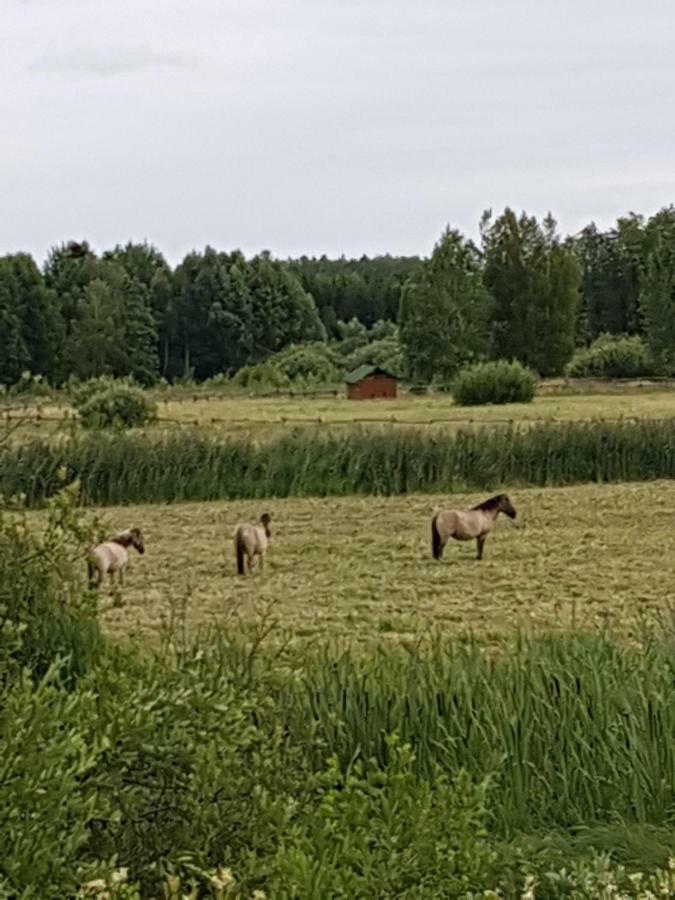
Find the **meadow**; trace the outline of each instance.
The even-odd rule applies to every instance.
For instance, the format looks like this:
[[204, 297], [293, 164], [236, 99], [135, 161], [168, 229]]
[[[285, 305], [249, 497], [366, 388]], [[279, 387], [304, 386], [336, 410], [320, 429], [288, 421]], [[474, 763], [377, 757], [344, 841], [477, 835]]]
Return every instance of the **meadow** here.
[[[675, 459], [674, 394], [624, 391], [583, 396], [541, 396], [527, 408], [475, 410], [485, 428], [452, 429], [441, 442], [419, 421], [460, 413], [445, 396], [402, 398], [394, 404], [348, 404], [342, 400], [194, 399], [168, 401], [204, 421], [182, 427], [161, 423], [145, 432], [77, 435], [64, 441], [30, 443], [45, 425], [15, 435], [0, 464], [0, 484], [37, 509], [0, 508], [0, 896], [47, 900], [68, 897], [321, 900], [325, 898], [571, 898], [675, 896], [675, 619]], [[435, 507], [474, 505], [499, 487], [507, 490], [519, 514], [514, 522], [500, 517], [478, 563], [475, 544], [450, 542], [440, 563], [430, 557], [430, 519]], [[132, 556], [123, 592], [86, 592], [83, 547], [95, 537], [134, 526], [144, 529], [146, 554]], [[271, 512], [273, 535], [264, 573], [237, 577], [231, 535], [238, 521], [254, 519]], [[302, 422], [321, 407], [340, 433]], [[59, 490], [77, 474], [88, 505], [82, 507], [76, 485]], [[512, 416], [527, 428], [506, 428], [498, 419]], [[596, 422], [609, 409], [626, 422]], [[381, 422], [341, 422], [344, 413]], [[410, 417], [401, 429], [384, 417]], [[216, 403], [227, 423], [218, 431]]]
[[[675, 486], [671, 481], [624, 485], [589, 485], [567, 488], [510, 490], [518, 515], [515, 524], [502, 516], [488, 538], [483, 562], [475, 561], [475, 543], [450, 543], [440, 564], [430, 555], [430, 520], [434, 507], [470, 505], [484, 498], [484, 494], [246, 501], [144, 505], [100, 508], [95, 511], [108, 532], [139, 525], [146, 535], [146, 555], [132, 558], [122, 608], [113, 608], [110, 596], [102, 597], [101, 624], [110, 635], [156, 638], [167, 619], [180, 617], [192, 634], [202, 626], [251, 620], [273, 605], [278, 637], [303, 642], [318, 639], [369, 645], [377, 642], [412, 641], [433, 630], [452, 636], [473, 634], [485, 641], [500, 641], [516, 628], [535, 634], [568, 629], [609, 632], [634, 637], [646, 625], [670, 616], [675, 594], [675, 533], [672, 528]], [[264, 510], [272, 514], [273, 538], [264, 573], [246, 579], [236, 576], [231, 536], [237, 521], [255, 519]]]
[[[281, 392], [273, 396], [180, 389], [152, 392], [159, 403], [159, 421], [147, 431], [162, 433], [185, 429], [198, 434], [247, 437], [264, 440], [276, 438], [294, 428], [322, 428], [338, 431], [348, 430], [356, 424], [369, 427], [395, 424], [407, 430], [416, 427], [439, 431], [450, 431], [473, 426], [514, 423], [587, 421], [597, 419], [660, 419], [675, 416], [675, 390], [656, 383], [576, 383], [570, 386], [563, 381], [542, 382], [534, 402], [504, 406], [457, 407], [448, 393], [437, 392], [419, 396], [402, 390], [396, 400], [347, 401], [341, 386], [330, 392], [301, 395]], [[29, 437], [47, 437], [72, 430], [75, 425], [73, 410], [64, 402], [14, 398], [0, 407], [5, 423], [12, 425], [14, 441]]]

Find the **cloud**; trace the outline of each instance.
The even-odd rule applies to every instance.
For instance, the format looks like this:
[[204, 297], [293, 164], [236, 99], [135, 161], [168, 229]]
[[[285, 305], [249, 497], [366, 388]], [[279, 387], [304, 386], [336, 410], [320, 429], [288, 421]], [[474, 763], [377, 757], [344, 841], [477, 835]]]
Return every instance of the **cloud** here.
[[181, 52], [158, 50], [145, 46], [102, 48], [77, 48], [61, 53], [47, 53], [36, 59], [29, 67], [32, 72], [41, 73], [70, 73], [95, 77], [106, 77], [127, 75], [136, 72], [160, 68], [179, 69], [192, 68], [197, 65], [197, 60], [194, 56]]

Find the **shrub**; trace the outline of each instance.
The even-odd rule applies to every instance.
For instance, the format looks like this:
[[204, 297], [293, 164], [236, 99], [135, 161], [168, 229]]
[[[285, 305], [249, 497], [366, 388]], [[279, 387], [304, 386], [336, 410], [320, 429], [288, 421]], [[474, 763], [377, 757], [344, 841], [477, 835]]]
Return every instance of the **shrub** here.
[[101, 641], [93, 598], [83, 591], [84, 548], [93, 542], [94, 523], [85, 520], [78, 506], [78, 488], [72, 485], [49, 500], [46, 526], [40, 534], [29, 529], [25, 516], [0, 510], [0, 685], [14, 678], [18, 670], [26, 667], [37, 677], [42, 677], [56, 661], [63, 660], [62, 675], [74, 679], [87, 671], [100, 654]]
[[414, 772], [414, 756], [409, 746], [401, 745], [395, 735], [385, 737], [389, 763], [384, 768], [374, 759], [356, 758], [345, 771], [334, 758], [323, 776], [317, 807], [283, 843], [276, 860], [276, 872], [270, 882], [271, 896], [322, 897], [414, 897], [457, 897], [474, 896], [471, 891], [496, 888], [498, 879], [497, 858], [487, 838], [487, 812], [484, 801], [486, 784], [475, 786], [461, 770], [452, 782], [439, 770], [432, 779], [420, 781]]
[[27, 395], [34, 397], [48, 397], [52, 395], [53, 391], [49, 384], [41, 374], [34, 375], [29, 371], [24, 371], [17, 382], [10, 387], [10, 393], [15, 394]]
[[282, 370], [271, 362], [267, 361], [258, 364], [241, 368], [236, 374], [233, 379], [233, 383], [238, 386], [250, 389], [277, 389], [288, 387], [290, 382], [288, 378]]
[[602, 335], [588, 347], [577, 350], [565, 370], [566, 376], [577, 378], [628, 378], [647, 377], [655, 374], [655, 365], [648, 347], [640, 336], [624, 336]]
[[142, 389], [127, 385], [114, 384], [94, 394], [87, 400], [77, 407], [81, 423], [88, 428], [104, 428], [113, 427], [130, 428], [142, 426], [157, 420], [157, 405]]
[[72, 377], [64, 384], [65, 391], [70, 400], [75, 407], [79, 407], [83, 405], [95, 395], [119, 386], [135, 386], [133, 379], [127, 378], [116, 379], [111, 376], [99, 376], [83, 380]]
[[309, 345], [291, 346], [269, 358], [267, 362], [274, 365], [283, 372], [290, 381], [300, 379], [312, 383], [333, 383], [339, 380], [339, 374], [331, 352], [326, 344], [317, 343]]
[[455, 378], [451, 388], [454, 400], [458, 405], [501, 404], [520, 402], [530, 402], [535, 394], [537, 379], [535, 374], [517, 361], [509, 362], [502, 360], [473, 364], [462, 369]]

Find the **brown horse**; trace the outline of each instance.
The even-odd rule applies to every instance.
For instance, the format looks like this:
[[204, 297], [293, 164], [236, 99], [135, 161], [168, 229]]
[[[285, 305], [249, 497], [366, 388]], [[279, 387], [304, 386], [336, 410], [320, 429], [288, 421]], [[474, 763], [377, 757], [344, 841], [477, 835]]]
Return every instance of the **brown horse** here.
[[446, 543], [451, 538], [461, 541], [476, 539], [477, 543], [477, 559], [481, 561], [486, 536], [493, 526], [499, 513], [503, 513], [512, 519], [516, 519], [516, 512], [507, 494], [498, 494], [468, 510], [443, 510], [436, 512], [432, 520], [432, 554], [435, 559], [440, 560]]
[[234, 541], [237, 564], [237, 571], [239, 575], [245, 575], [245, 562], [249, 573], [252, 573], [255, 557], [258, 557], [260, 570], [263, 571], [263, 558], [268, 546], [268, 542], [271, 535], [271, 531], [269, 525], [271, 518], [269, 514], [265, 513], [260, 517], [259, 524], [242, 523], [237, 526], [234, 535]]
[[88, 556], [88, 571], [90, 587], [97, 590], [105, 574], [109, 574], [111, 585], [113, 585], [115, 572], [117, 573], [120, 587], [124, 582], [124, 571], [128, 563], [129, 557], [128, 548], [133, 547], [142, 555], [145, 551], [143, 536], [139, 528], [131, 528], [104, 542], [97, 545], [90, 550]]

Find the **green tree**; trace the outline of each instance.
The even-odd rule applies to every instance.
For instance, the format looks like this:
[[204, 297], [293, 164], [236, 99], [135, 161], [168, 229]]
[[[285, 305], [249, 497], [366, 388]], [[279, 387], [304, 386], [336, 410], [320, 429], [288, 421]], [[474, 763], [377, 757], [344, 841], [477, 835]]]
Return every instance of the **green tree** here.
[[646, 249], [640, 295], [640, 309], [643, 319], [645, 336], [657, 366], [665, 374], [675, 374], [675, 207], [671, 206], [661, 210], [648, 221], [645, 231], [645, 245]]
[[457, 231], [447, 229], [435, 247], [432, 254], [407, 281], [402, 293], [399, 317], [400, 341], [407, 370], [414, 380], [429, 382], [435, 379], [447, 382], [463, 364], [485, 357], [489, 351], [488, 331], [489, 299], [482, 282], [480, 256], [475, 246]]
[[0, 381], [13, 384], [25, 369], [53, 381], [62, 338], [62, 322], [57, 309], [54, 293], [47, 288], [40, 272], [32, 258], [27, 254], [21, 253], [0, 258]]
[[495, 358], [516, 359], [545, 376], [559, 374], [574, 351], [581, 268], [571, 246], [557, 237], [555, 220], [549, 215], [540, 226], [535, 218], [522, 214], [519, 219], [511, 209], [507, 210], [492, 223], [489, 212], [483, 216], [481, 224], [484, 252], [484, 282], [494, 300], [493, 351]]
[[243, 366], [254, 364], [291, 344], [325, 339], [325, 332], [312, 298], [303, 288], [288, 266], [263, 253], [249, 261], [238, 251], [226, 255], [207, 247], [203, 254], [193, 253], [186, 257], [174, 274], [174, 311], [176, 327], [175, 338], [171, 343], [172, 373], [191, 372], [198, 378], [205, 378], [224, 371], [232, 373]]
[[644, 250], [644, 226], [640, 217], [631, 215], [618, 220], [616, 227], [606, 232], [600, 232], [594, 223], [586, 227], [575, 240], [574, 246], [582, 267], [582, 293], [579, 336], [583, 341], [593, 341], [602, 334], [637, 334], [642, 330], [639, 309], [640, 275]]

